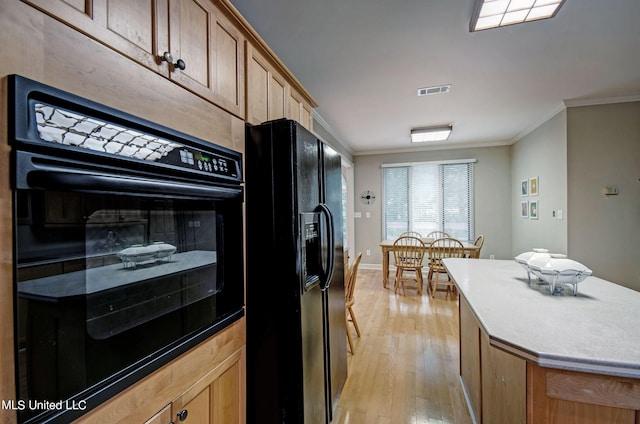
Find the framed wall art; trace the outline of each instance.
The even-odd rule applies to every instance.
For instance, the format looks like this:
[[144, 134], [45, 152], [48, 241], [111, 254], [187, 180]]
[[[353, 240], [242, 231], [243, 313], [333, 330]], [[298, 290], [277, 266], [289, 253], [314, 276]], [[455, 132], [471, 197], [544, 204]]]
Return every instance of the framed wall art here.
[[528, 218], [529, 216], [529, 202], [527, 201], [522, 201], [521, 204], [521, 217], [524, 218]]
[[539, 201], [535, 200], [529, 202], [529, 218], [532, 219], [538, 219], [538, 215], [539, 209], [538, 202]]
[[529, 180], [527, 179], [525, 179], [521, 181], [521, 196], [528, 196], [529, 194]]
[[539, 193], [539, 179], [536, 175], [536, 177], [531, 177], [529, 180], [529, 194], [532, 196], [537, 196]]

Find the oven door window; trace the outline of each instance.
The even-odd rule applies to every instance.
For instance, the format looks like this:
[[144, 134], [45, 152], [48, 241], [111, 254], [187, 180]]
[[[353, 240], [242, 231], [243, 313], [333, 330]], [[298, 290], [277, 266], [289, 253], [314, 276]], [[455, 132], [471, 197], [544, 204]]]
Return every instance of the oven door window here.
[[224, 233], [233, 224], [241, 232], [241, 222], [230, 213], [226, 204], [208, 200], [169, 198], [113, 194], [24, 190], [16, 194], [16, 231], [19, 356], [20, 394], [23, 398], [62, 399], [89, 387], [179, 341], [191, 333], [213, 323], [238, 305], [218, 306], [218, 295], [223, 289], [223, 255]]

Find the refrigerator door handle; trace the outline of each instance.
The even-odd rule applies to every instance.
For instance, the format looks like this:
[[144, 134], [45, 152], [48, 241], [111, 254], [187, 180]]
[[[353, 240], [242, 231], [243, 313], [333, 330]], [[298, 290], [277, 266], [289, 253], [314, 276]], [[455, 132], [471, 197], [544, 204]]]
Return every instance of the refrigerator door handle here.
[[335, 258], [335, 254], [334, 250], [335, 246], [335, 232], [333, 216], [330, 210], [326, 204], [319, 204], [317, 209], [319, 209], [321, 213], [325, 218], [327, 223], [328, 233], [326, 249], [327, 249], [327, 267], [324, 271], [324, 281], [321, 281], [321, 286], [322, 290], [328, 289], [333, 274]]

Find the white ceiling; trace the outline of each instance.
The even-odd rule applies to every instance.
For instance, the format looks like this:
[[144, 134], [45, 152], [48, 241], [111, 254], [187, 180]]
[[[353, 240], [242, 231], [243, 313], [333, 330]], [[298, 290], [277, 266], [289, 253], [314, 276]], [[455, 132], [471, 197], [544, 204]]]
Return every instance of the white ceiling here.
[[[566, 100], [582, 104], [586, 99], [625, 98], [640, 99], [640, 0], [567, 0], [555, 18], [472, 33], [468, 29], [474, 0], [230, 0], [233, 4], [318, 102], [317, 113], [335, 137], [357, 154], [426, 148], [410, 144], [409, 133], [412, 127], [453, 124], [453, 131], [448, 142], [439, 142], [438, 146], [454, 147], [511, 144], [562, 109]], [[452, 83], [451, 93], [417, 97], [417, 88]]]

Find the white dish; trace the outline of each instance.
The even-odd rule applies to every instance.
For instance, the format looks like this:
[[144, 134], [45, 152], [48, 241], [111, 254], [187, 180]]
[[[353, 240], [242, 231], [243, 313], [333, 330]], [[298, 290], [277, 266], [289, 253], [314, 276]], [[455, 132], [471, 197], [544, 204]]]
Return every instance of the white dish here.
[[577, 295], [577, 285], [586, 278], [592, 274], [592, 270], [580, 263], [571, 259], [561, 258], [555, 258], [549, 257], [547, 258], [534, 258], [528, 262], [529, 269], [540, 278], [550, 284], [551, 293], [554, 293], [556, 284], [571, 284], [573, 287], [573, 294]]
[[117, 254], [118, 258], [122, 261], [125, 267], [131, 266], [135, 266], [139, 263], [154, 260], [158, 260], [170, 258], [177, 249], [175, 246], [162, 242], [155, 242], [154, 244], [145, 246], [141, 245], [132, 245], [131, 247], [124, 249]]
[[539, 258], [550, 258], [550, 254], [543, 252], [530, 251], [522, 253], [515, 257], [515, 261], [525, 268], [529, 282], [531, 284], [531, 274], [532, 272], [538, 277], [541, 278], [537, 273], [532, 271], [530, 267], [529, 266], [529, 262], [534, 259]]

